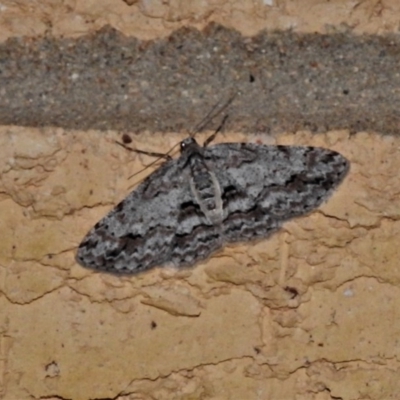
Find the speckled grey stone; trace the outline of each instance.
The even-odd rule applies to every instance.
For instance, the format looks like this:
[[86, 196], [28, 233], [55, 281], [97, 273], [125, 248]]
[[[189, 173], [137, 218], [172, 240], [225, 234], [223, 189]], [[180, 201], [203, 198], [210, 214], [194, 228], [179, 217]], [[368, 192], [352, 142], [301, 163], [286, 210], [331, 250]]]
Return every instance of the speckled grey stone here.
[[82, 129], [94, 128], [127, 130], [131, 132], [150, 131], [173, 131], [190, 130], [216, 103], [224, 101], [233, 92], [239, 92], [230, 108], [227, 127], [244, 132], [274, 132], [285, 130], [309, 129], [316, 131], [338, 128], [349, 128], [355, 131], [367, 129], [397, 134], [400, 118], [400, 75], [397, 70], [400, 63], [400, 37], [355, 36], [348, 32], [328, 34], [261, 33], [252, 38], [244, 37], [237, 32], [212, 24], [202, 32], [192, 29], [182, 29], [165, 38], [148, 42], [126, 37], [108, 26], [90, 35], [74, 39], [66, 39], [49, 37], [32, 39], [20, 38], [10, 39], [0, 45], [0, 123], [33, 126], [44, 126], [48, 125]]

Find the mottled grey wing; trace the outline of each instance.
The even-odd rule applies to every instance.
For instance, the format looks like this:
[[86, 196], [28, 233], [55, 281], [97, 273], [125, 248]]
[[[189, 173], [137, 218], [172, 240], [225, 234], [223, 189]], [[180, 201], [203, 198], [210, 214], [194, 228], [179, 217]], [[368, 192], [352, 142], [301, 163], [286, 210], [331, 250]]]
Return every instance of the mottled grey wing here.
[[223, 246], [225, 242], [221, 225], [213, 225], [209, 222], [206, 219], [200, 210], [192, 212], [198, 222], [194, 225], [192, 230], [181, 234], [177, 233], [174, 239], [172, 248], [171, 261], [175, 266], [183, 267], [192, 265], [195, 263], [206, 259], [213, 253]]
[[334, 189], [343, 179], [349, 168], [349, 162], [339, 153], [324, 148], [285, 146], [265, 146], [253, 144], [237, 143], [228, 143], [213, 146], [204, 150], [204, 155], [216, 174], [221, 186], [224, 209], [223, 234], [226, 242], [242, 241], [265, 237], [277, 229], [288, 219], [308, 213], [317, 207], [328, 198]]
[[156, 266], [171, 262], [172, 252], [176, 239], [176, 235], [188, 228], [188, 224], [178, 227], [182, 224], [179, 204], [188, 204], [193, 201], [189, 183], [190, 175], [190, 170], [185, 167], [185, 161], [182, 157], [164, 164], [152, 174], [91, 229], [80, 245], [77, 254], [77, 261], [84, 266], [91, 268], [113, 272], [134, 273]]

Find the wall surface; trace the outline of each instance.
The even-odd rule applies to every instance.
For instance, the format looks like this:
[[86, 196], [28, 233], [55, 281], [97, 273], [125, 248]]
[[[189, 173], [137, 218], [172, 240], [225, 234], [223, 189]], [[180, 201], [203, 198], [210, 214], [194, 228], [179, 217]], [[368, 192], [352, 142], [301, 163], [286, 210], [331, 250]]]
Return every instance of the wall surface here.
[[[55, 94], [30, 87], [7, 86], [6, 80], [19, 83], [22, 69], [10, 67], [0, 91], [7, 99], [15, 99], [19, 89], [23, 95], [12, 107], [0, 98], [0, 119], [7, 106], [12, 119], [0, 128], [0, 224], [3, 235], [0, 247], [0, 398], [7, 400], [106, 399], [130, 400], [199, 399], [264, 399], [329, 400], [396, 399], [399, 392], [400, 276], [399, 261], [400, 219], [400, 152], [397, 74], [379, 73], [379, 68], [367, 70], [368, 59], [357, 59], [366, 65], [351, 65], [355, 72], [365, 71], [360, 78], [338, 77], [338, 91], [349, 90], [356, 97], [343, 112], [343, 120], [332, 118], [324, 125], [325, 110], [337, 110], [348, 98], [316, 95], [322, 83], [308, 73], [289, 71], [276, 83], [286, 82], [286, 95], [296, 81], [306, 82], [303, 101], [318, 100], [322, 106], [309, 105], [309, 129], [294, 106], [287, 107], [285, 93], [274, 92], [274, 96], [257, 100], [265, 108], [272, 104], [271, 127], [260, 119], [252, 125], [235, 121], [235, 115], [258, 115], [245, 86], [232, 102], [231, 119], [214, 142], [250, 142], [264, 144], [321, 146], [341, 152], [351, 163], [350, 172], [331, 198], [313, 213], [284, 223], [283, 228], [266, 240], [226, 247], [206, 261], [188, 269], [156, 268], [134, 276], [99, 273], [83, 268], [75, 260], [76, 249], [88, 230], [132, 190], [151, 170], [143, 168], [155, 158], [128, 151], [115, 143], [129, 137], [133, 148], [164, 153], [188, 136], [187, 132], [216, 101], [227, 98], [213, 93], [212, 100], [204, 100], [208, 90], [182, 93], [183, 103], [177, 93], [165, 102], [165, 109], [154, 99], [166, 122], [175, 104], [189, 109], [186, 122], [152, 123], [148, 106], [141, 106], [151, 128], [130, 131], [122, 122], [87, 124], [79, 109], [67, 119], [57, 108], [48, 108], [51, 122], [28, 111], [29, 104], [46, 111], [46, 100]], [[1, 1], [0, 10], [0, 62], [2, 66], [14, 58], [13, 40], [35, 49], [45, 36], [57, 40], [78, 40], [108, 25], [125, 35], [144, 40], [168, 39], [171, 33], [182, 27], [204, 29], [211, 21], [239, 31], [244, 42], [263, 30], [291, 30], [296, 34], [315, 33], [354, 42], [368, 34], [378, 49], [380, 39], [385, 52], [380, 65], [396, 65], [399, 49], [397, 38], [400, 4], [396, 1], [365, 2], [321, 1], [124, 1], [55, 1], [21, 2]], [[195, 136], [200, 144], [212, 134], [218, 120]], [[265, 90], [268, 78], [255, 75], [260, 91]], [[110, 92], [110, 103], [123, 104], [125, 99]], [[21, 65], [30, 58], [21, 51], [15, 65]], [[57, 99], [68, 98], [70, 92], [57, 89]], [[318, 58], [320, 70], [334, 70]], [[290, 51], [290, 44], [279, 48], [280, 55]], [[151, 81], [147, 81], [146, 93], [152, 96]], [[379, 93], [386, 79], [393, 84]], [[152, 46], [152, 42], [142, 42], [137, 45]], [[286, 111], [290, 123], [284, 124]], [[32, 78], [38, 72], [30, 68]]]

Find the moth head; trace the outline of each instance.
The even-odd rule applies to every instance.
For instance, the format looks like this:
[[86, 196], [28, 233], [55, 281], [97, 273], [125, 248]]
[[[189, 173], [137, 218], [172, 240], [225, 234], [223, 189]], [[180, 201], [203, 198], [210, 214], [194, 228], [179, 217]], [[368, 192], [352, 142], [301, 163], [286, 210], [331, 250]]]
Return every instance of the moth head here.
[[181, 142], [180, 145], [180, 149], [181, 153], [188, 152], [192, 152], [199, 149], [200, 147], [194, 138], [190, 137]]

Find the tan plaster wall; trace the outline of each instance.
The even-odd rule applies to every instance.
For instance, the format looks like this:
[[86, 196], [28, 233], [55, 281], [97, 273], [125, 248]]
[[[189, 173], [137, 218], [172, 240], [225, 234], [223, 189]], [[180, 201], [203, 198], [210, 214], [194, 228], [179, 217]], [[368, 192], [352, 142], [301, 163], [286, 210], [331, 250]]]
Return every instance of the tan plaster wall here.
[[[352, 161], [351, 172], [330, 201], [313, 214], [290, 222], [269, 240], [227, 248], [207, 262], [188, 270], [156, 269], [134, 277], [120, 277], [92, 273], [74, 263], [74, 251], [87, 230], [129, 192], [129, 175], [141, 168], [148, 158], [129, 153], [112, 142], [121, 136], [113, 131], [99, 138], [99, 132], [67, 132], [54, 128], [40, 129], [4, 127], [0, 130], [2, 200], [0, 206], [2, 240], [0, 264], [1, 315], [0, 320], [0, 351], [2, 392], [5, 399], [58, 398], [83, 400], [96, 398], [143, 399], [328, 399], [332, 396], [345, 399], [382, 399], [385, 393], [395, 393], [400, 387], [397, 377], [400, 327], [399, 248], [400, 232], [398, 194], [400, 190], [400, 140], [361, 132], [351, 136], [345, 131], [316, 136], [303, 132], [268, 139], [267, 143], [318, 145], [338, 150]], [[140, 137], [137, 146], [162, 151], [182, 139], [182, 135], [161, 136], [153, 135]], [[232, 134], [219, 137], [218, 141], [261, 141], [260, 137]], [[295, 287], [299, 294], [295, 296], [285, 287]]]
[[35, 36], [46, 34], [69, 36], [78, 36], [99, 29], [107, 23], [127, 35], [132, 35], [146, 40], [167, 35], [181, 26], [191, 25], [200, 28], [213, 21], [238, 30], [247, 35], [255, 35], [260, 29], [283, 30], [289, 29], [300, 32], [326, 32], [349, 28], [358, 33], [374, 33], [397, 32], [399, 28], [400, 4], [399, 0], [330, 0], [179, 0], [38, 0], [34, 1], [18, 0], [3, 0], [0, 4], [0, 41], [15, 35]]
[[[6, 400], [63, 399], [81, 400], [110, 398], [122, 400], [179, 399], [316, 399], [395, 399], [400, 390], [399, 376], [400, 296], [400, 204], [400, 139], [369, 133], [330, 132], [316, 137], [307, 132], [287, 133], [274, 138], [228, 134], [218, 137], [219, 141], [260, 141], [268, 143], [317, 145], [336, 149], [351, 160], [351, 173], [330, 200], [314, 214], [290, 222], [269, 240], [229, 248], [191, 270], [156, 269], [132, 278], [91, 273], [74, 262], [75, 249], [88, 229], [130, 191], [143, 174], [129, 181], [128, 177], [150, 160], [125, 151], [113, 143], [121, 133], [67, 132], [57, 128], [38, 129], [0, 126], [0, 232], [0, 397]], [[355, 32], [384, 33], [398, 30], [400, 3], [396, 1], [270, 1], [136, 1], [131, 7], [122, 1], [7, 1], [0, 4], [0, 39], [16, 35], [81, 35], [109, 23], [128, 35], [150, 38], [165, 35], [183, 24], [202, 26], [214, 20], [252, 35], [262, 28], [325, 32], [347, 23]], [[141, 135], [135, 143], [139, 148], [162, 152], [182, 139], [184, 135]], [[286, 288], [296, 288], [298, 296]]]

